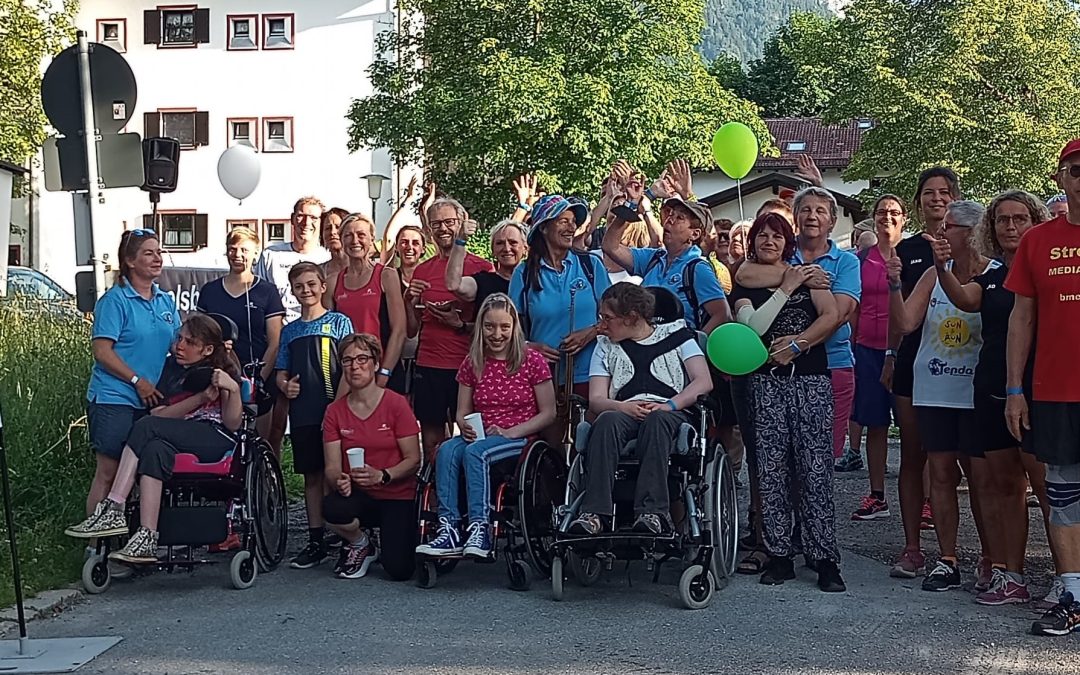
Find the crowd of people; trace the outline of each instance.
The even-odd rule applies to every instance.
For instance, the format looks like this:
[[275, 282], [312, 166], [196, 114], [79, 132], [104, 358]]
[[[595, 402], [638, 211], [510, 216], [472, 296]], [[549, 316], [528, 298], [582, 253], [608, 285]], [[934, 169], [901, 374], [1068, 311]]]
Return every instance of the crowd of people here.
[[[751, 222], [718, 221], [694, 193], [689, 164], [676, 159], [654, 180], [620, 160], [602, 183], [597, 201], [541, 192], [532, 175], [514, 181], [514, 212], [490, 228], [491, 261], [465, 249], [479, 228], [459, 202], [429, 184], [420, 199], [419, 225], [406, 223], [419, 186], [410, 182], [380, 242], [372, 219], [304, 197], [293, 208], [291, 241], [260, 249], [258, 234], [237, 226], [225, 241], [230, 272], [202, 288], [197, 311], [181, 325], [175, 306], [154, 282], [162, 266], [159, 237], [153, 230], [130, 230], [120, 239], [118, 282], [98, 301], [93, 330], [94, 365], [88, 392], [90, 437], [98, 461], [84, 522], [67, 529], [73, 537], [107, 536], [124, 530], [122, 506], [138, 478], [142, 495], [141, 528], [113, 558], [129, 563], [156, 561], [156, 502], [179, 448], [208, 460], [223, 456], [238, 425], [241, 372], [248, 372], [268, 395], [257, 428], [279, 453], [288, 422], [294, 472], [303, 475], [309, 540], [289, 565], [312, 569], [331, 557], [332, 539], [341, 540], [335, 575], [362, 578], [377, 559], [392, 580], [412, 577], [416, 555], [491, 557], [490, 475], [497, 463], [516, 459], [532, 438], [559, 442], [568, 421], [568, 393], [585, 398], [594, 425], [586, 465], [585, 499], [570, 532], [589, 536], [611, 526], [611, 492], [620, 449], [635, 438], [640, 465], [633, 530], [660, 535], [679, 527], [667, 496], [666, 467], [676, 431], [702, 393], [718, 401], [715, 431], [735, 467], [748, 466], [750, 530], [739, 570], [772, 585], [794, 579], [798, 555], [817, 573], [821, 591], [843, 592], [832, 472], [861, 468], [864, 431], [870, 489], [850, 518], [869, 521], [891, 515], [885, 480], [889, 427], [900, 427], [900, 473], [896, 492], [906, 544], [890, 574], [922, 580], [926, 592], [960, 589], [958, 485], [966, 476], [981, 553], [975, 576], [976, 601], [989, 606], [1033, 601], [1024, 573], [1029, 486], [1041, 508], [1057, 574], [1032, 630], [1058, 636], [1080, 627], [1080, 382], [1066, 367], [1080, 330], [1080, 139], [1062, 150], [1053, 176], [1064, 192], [1045, 203], [1027, 192], [1008, 190], [984, 205], [963, 198], [957, 174], [945, 166], [923, 170], [912, 199], [882, 194], [842, 248], [832, 237], [839, 207], [807, 157], [800, 164], [809, 186], [766, 202]], [[729, 377], [708, 364], [695, 337], [733, 320], [746, 325], [763, 340], [769, 360], [748, 376]], [[434, 461], [441, 524], [432, 541], [417, 541], [415, 494], [418, 466]], [[650, 287], [666, 288], [682, 304], [682, 320], [658, 325]], [[207, 314], [228, 316], [240, 331], [229, 345]], [[933, 528], [939, 548], [930, 567], [919, 535]], [[350, 449], [364, 447], [363, 464], [354, 467]], [[194, 387], [192, 368], [207, 373]]]

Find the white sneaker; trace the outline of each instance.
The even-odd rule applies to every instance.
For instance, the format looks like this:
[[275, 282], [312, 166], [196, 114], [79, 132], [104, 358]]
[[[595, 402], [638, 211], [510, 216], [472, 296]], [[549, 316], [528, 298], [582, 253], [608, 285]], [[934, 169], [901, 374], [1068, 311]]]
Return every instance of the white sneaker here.
[[1032, 610], [1038, 612], [1045, 612], [1054, 607], [1059, 603], [1059, 598], [1065, 592], [1064, 584], [1060, 576], [1055, 576], [1049, 591], [1046, 596], [1042, 599], [1032, 603]]

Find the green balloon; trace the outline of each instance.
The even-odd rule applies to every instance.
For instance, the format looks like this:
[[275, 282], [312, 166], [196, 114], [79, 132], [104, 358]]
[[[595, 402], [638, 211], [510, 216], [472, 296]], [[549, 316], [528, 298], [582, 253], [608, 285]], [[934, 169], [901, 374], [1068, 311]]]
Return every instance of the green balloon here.
[[721, 169], [730, 177], [737, 180], [746, 176], [757, 162], [759, 150], [758, 141], [751, 129], [744, 124], [737, 122], [730, 122], [723, 125], [714, 135], [712, 143], [712, 150], [714, 158]]
[[740, 323], [730, 322], [717, 327], [708, 337], [707, 346], [708, 357], [715, 367], [724, 373], [735, 376], [745, 375], [755, 371], [765, 363], [768, 357], [767, 349], [758, 335], [749, 327]]

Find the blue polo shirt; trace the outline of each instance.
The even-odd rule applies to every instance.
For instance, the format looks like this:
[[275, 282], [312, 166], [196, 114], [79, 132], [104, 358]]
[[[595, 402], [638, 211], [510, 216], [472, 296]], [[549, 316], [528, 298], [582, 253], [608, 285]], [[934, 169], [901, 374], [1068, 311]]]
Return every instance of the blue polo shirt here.
[[[156, 384], [160, 378], [165, 361], [181, 325], [179, 314], [172, 296], [162, 291], [156, 283], [152, 285], [152, 295], [150, 301], [144, 298], [126, 283], [122, 285], [118, 283], [108, 290], [95, 304], [92, 339], [103, 338], [114, 341], [114, 352], [140, 377]], [[127, 405], [137, 408], [145, 407], [131, 382], [121, 380], [95, 361], [92, 369], [87, 396], [90, 401], [105, 404]]]
[[[530, 290], [525, 298], [525, 263], [519, 264], [513, 274], [510, 282], [509, 295], [522, 315], [524, 325], [528, 330], [526, 339], [558, 349], [560, 343], [571, 332], [595, 325], [599, 314], [599, 299], [611, 283], [601, 258], [592, 255], [594, 279], [591, 286], [578, 255], [572, 252], [567, 255], [561, 273], [542, 259], [540, 266], [540, 291]], [[589, 366], [595, 345], [594, 340], [575, 356], [573, 379], [574, 384], [587, 383], [589, 379]], [[574, 297], [573, 317], [569, 314], [572, 290]]]
[[[860, 262], [854, 253], [840, 249], [830, 238], [828, 251], [811, 262], [820, 266], [831, 275], [832, 282], [831, 293], [847, 295], [853, 298], [857, 303], [861, 301], [861, 281]], [[849, 322], [844, 322], [826, 342], [829, 369], [854, 367], [854, 359], [850, 341], [851, 329]], [[797, 245], [791, 264], [806, 264]]]
[[642, 286], [657, 286], [666, 288], [674, 293], [683, 304], [686, 323], [692, 329], [697, 329], [697, 315], [684, 289], [683, 274], [687, 266], [692, 260], [700, 258], [704, 261], [693, 268], [694, 277], [692, 286], [700, 305], [719, 299], [724, 299], [725, 294], [709, 261], [703, 257], [699, 246], [692, 245], [668, 265], [666, 250], [661, 248], [630, 248], [634, 263], [630, 274], [642, 277]]

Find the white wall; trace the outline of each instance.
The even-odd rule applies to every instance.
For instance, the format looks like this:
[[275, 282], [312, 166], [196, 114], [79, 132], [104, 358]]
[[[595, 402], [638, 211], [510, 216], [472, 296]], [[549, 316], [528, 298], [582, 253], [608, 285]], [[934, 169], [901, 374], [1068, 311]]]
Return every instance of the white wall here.
[[[209, 248], [195, 253], [175, 253], [165, 259], [177, 265], [222, 266], [227, 219], [287, 219], [295, 199], [313, 193], [328, 205], [371, 213], [366, 184], [358, 177], [374, 171], [395, 178], [390, 156], [385, 151], [348, 153], [346, 112], [352, 99], [372, 92], [365, 71], [372, 59], [375, 33], [393, 26], [387, 0], [323, 0], [274, 4], [249, 0], [201, 1], [198, 6], [210, 9], [211, 42], [192, 49], [165, 49], [143, 44], [143, 12], [159, 3], [134, 0], [81, 0], [77, 25], [96, 41], [96, 19], [126, 19], [126, 57], [138, 81], [138, 102], [125, 131], [143, 134], [143, 113], [161, 108], [193, 108], [209, 112], [209, 145], [181, 152], [178, 190], [162, 196], [159, 209], [194, 209], [209, 216]], [[222, 190], [215, 175], [218, 158], [227, 147], [227, 118], [293, 116], [294, 153], [260, 153], [262, 176], [257, 191], [240, 205]], [[74, 250], [71, 200], [69, 193], [46, 193], [41, 183], [35, 218], [42, 234], [37, 266], [69, 289], [74, 286]], [[256, 14], [279, 11], [295, 12], [295, 48], [291, 50], [226, 51], [228, 14]], [[141, 227], [141, 215], [151, 212], [146, 193], [134, 188], [108, 190], [97, 214], [109, 236], [104, 246], [112, 261], [122, 228]], [[383, 225], [391, 213], [386, 198], [397, 193], [397, 185], [386, 183], [376, 222]]]

